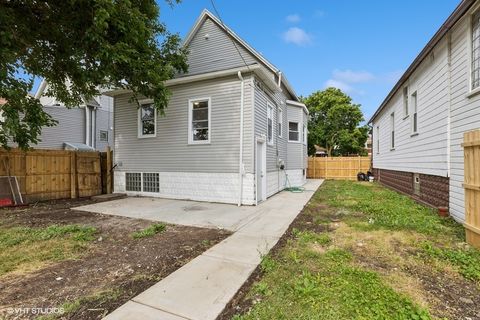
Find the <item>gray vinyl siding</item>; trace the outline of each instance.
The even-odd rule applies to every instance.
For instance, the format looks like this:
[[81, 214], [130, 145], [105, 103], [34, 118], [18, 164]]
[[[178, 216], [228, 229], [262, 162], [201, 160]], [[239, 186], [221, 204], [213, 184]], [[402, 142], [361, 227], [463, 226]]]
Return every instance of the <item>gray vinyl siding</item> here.
[[451, 82], [451, 120], [450, 159], [451, 163], [450, 176], [450, 211], [454, 218], [463, 222], [465, 219], [465, 193], [462, 185], [464, 181], [464, 151], [461, 145], [463, 141], [463, 133], [470, 131], [480, 129], [480, 95], [468, 96], [470, 89], [470, 79], [469, 75], [470, 71], [469, 60], [470, 53], [469, 46], [469, 40], [470, 34], [468, 26], [468, 20], [465, 16], [456, 26], [452, 31]]
[[[135, 104], [128, 102], [130, 95], [122, 95], [115, 98], [115, 130], [115, 163], [121, 163], [117, 169], [124, 171], [182, 172], [229, 173], [238, 172], [239, 155], [240, 111], [240, 81], [237, 76], [228, 77], [176, 86], [170, 88], [172, 93], [168, 107], [165, 112], [165, 116], [157, 115], [157, 130], [156, 137], [150, 138], [138, 138], [138, 111]], [[210, 121], [211, 143], [203, 145], [188, 145], [188, 99], [202, 98], [211, 97], [211, 117]], [[248, 141], [253, 141], [251, 89], [249, 78], [246, 75], [245, 94], [244, 125], [244, 160], [246, 172], [250, 173], [253, 166], [252, 145]]]
[[43, 127], [41, 135], [41, 141], [34, 147], [41, 149], [64, 149], [64, 142], [85, 143], [85, 108], [74, 108], [68, 109], [64, 107], [46, 107], [43, 109], [54, 118], [59, 123], [53, 127]]
[[[248, 65], [259, 62], [243, 46], [236, 42], [237, 46], [233, 44], [233, 39], [226, 33], [214, 22], [210, 19], [206, 19], [204, 23], [199, 29], [192, 39], [188, 46], [189, 53], [188, 58], [189, 70], [188, 75], [200, 74], [215, 71], [228, 69], [245, 66], [245, 62]], [[205, 39], [205, 34], [209, 34], [209, 38]], [[241, 57], [237, 49], [239, 50], [242, 56]]]
[[286, 130], [287, 130], [287, 140], [288, 138], [288, 122], [298, 122], [298, 126], [300, 134], [300, 142], [288, 142], [287, 165], [287, 170], [301, 169], [305, 168], [304, 163], [305, 163], [304, 154], [304, 146], [301, 141], [302, 137], [303, 123], [303, 108], [297, 106], [287, 105], [287, 118], [288, 118]]
[[[113, 138], [113, 133], [111, 129], [113, 126], [113, 113], [107, 110], [97, 109], [96, 114], [96, 139], [95, 137], [96, 145], [96, 149], [102, 152], [106, 150], [107, 146], [112, 146]], [[108, 131], [108, 141], [100, 141], [100, 131]]]

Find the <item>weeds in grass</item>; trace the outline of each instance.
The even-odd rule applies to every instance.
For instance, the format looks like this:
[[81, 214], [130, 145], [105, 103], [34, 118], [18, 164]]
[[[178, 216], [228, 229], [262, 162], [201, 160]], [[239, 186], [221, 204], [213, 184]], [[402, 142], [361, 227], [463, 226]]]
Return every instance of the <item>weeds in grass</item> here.
[[261, 260], [260, 267], [263, 272], [267, 273], [273, 271], [277, 266], [277, 262], [269, 255], [264, 255]]
[[331, 206], [353, 210], [360, 214], [360, 220], [368, 223], [361, 224], [366, 229], [384, 228], [394, 230], [410, 230], [425, 234], [447, 233], [458, 237], [462, 237], [462, 227], [458, 224], [440, 217], [431, 209], [417, 203], [408, 197], [391, 190], [375, 185], [368, 185], [347, 181], [340, 181], [327, 184], [319, 196], [319, 200], [327, 202]]
[[480, 251], [476, 249], [472, 248], [442, 248], [434, 246], [431, 242], [426, 242], [422, 244], [423, 253], [429, 257], [435, 258], [441, 261], [448, 261], [453, 265], [458, 268], [460, 274], [466, 278], [470, 280], [476, 281], [480, 281]]
[[162, 232], [166, 230], [166, 225], [162, 223], [156, 223], [142, 230], [138, 231], [132, 233], [132, 237], [135, 239], [139, 239], [147, 237], [150, 237]]
[[318, 233], [311, 231], [305, 230], [307, 231], [301, 231], [297, 229], [293, 229], [292, 233], [302, 244], [311, 243], [316, 243], [322, 245], [327, 245], [331, 243], [331, 239], [329, 235], [326, 233]]
[[16, 227], [10, 228], [0, 228], [0, 276], [7, 273], [25, 268], [27, 270], [32, 270], [50, 261], [59, 261], [67, 259], [76, 258], [85, 248], [88, 242], [93, 240], [96, 229], [90, 226], [68, 225], [61, 226], [57, 225], [53, 225], [43, 228]]

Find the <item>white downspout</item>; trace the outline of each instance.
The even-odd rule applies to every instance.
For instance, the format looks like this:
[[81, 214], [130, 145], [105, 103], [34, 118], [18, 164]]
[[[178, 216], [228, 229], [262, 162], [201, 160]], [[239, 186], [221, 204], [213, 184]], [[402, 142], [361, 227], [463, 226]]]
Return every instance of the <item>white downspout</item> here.
[[240, 127], [239, 160], [239, 191], [238, 206], [242, 206], [243, 188], [243, 176], [244, 172], [243, 161], [243, 138], [244, 116], [244, 79], [240, 71], [238, 71], [238, 78], [240, 79], [241, 83], [241, 88], [240, 111]]
[[447, 126], [447, 177], [450, 178], [451, 176], [451, 123], [452, 93], [452, 57], [451, 30], [447, 36], [447, 41], [448, 67], [448, 103]]
[[91, 121], [92, 121], [91, 126], [92, 133], [91, 134], [91, 147], [95, 149], [96, 149], [96, 108], [92, 108], [92, 112]]
[[86, 124], [85, 129], [86, 129], [85, 132], [86, 132], [85, 143], [87, 145], [91, 145], [89, 144], [90, 140], [91, 129], [90, 126], [90, 114], [89, 109], [90, 109], [86, 104], [85, 107], [86, 116], [85, 120]]

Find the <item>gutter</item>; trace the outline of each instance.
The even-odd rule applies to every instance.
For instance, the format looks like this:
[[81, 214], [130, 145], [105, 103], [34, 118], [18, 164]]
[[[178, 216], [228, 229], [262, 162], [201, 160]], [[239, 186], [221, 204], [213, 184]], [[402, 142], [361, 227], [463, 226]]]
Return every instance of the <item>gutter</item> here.
[[404, 84], [423, 61], [431, 53], [434, 48], [450, 30], [468, 11], [474, 4], [476, 0], [463, 0], [435, 34], [408, 68], [390, 92], [371, 118], [369, 119], [368, 124], [372, 123], [375, 118], [377, 117], [390, 101], [400, 88], [404, 87]]
[[243, 176], [245, 171], [243, 161], [243, 144], [244, 110], [244, 79], [240, 70], [237, 74], [240, 80], [241, 84], [240, 90], [241, 94], [240, 101], [240, 137], [239, 150], [239, 177], [238, 175], [239, 183], [239, 191], [238, 206], [242, 206], [243, 188]]

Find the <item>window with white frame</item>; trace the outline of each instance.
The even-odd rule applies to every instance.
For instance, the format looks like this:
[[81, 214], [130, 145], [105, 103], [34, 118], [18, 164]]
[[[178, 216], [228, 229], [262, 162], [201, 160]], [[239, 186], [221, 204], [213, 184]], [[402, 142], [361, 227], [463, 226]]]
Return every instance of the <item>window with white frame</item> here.
[[289, 122], [289, 141], [295, 142], [299, 142], [300, 140], [299, 126], [298, 122]]
[[302, 136], [303, 144], [305, 144], [306, 146], [307, 142], [307, 127], [304, 123], [303, 128], [303, 134]]
[[281, 137], [283, 136], [282, 130], [283, 130], [282, 126], [283, 118], [283, 112], [281, 108], [278, 108], [278, 117], [277, 121], [278, 125], [277, 131], [278, 129], [278, 136]]
[[408, 90], [408, 86], [405, 86], [403, 89], [403, 99], [404, 115], [405, 117], [409, 115], [409, 99]]
[[376, 128], [376, 153], [379, 154], [380, 152], [380, 128], [378, 125]]
[[394, 113], [391, 113], [390, 119], [391, 121], [391, 149], [392, 151], [395, 147], [395, 117]]
[[104, 130], [100, 130], [99, 135], [100, 137], [100, 141], [104, 141], [102, 142], [108, 141], [108, 131]]
[[209, 143], [211, 135], [210, 124], [211, 101], [210, 98], [205, 98], [201, 99], [189, 100], [189, 135], [188, 140], [190, 144], [196, 144]]
[[269, 144], [273, 144], [273, 107], [268, 102], [267, 104], [267, 141]]
[[472, 90], [480, 87], [480, 10], [472, 16], [472, 25], [471, 44], [472, 42], [471, 48], [472, 52], [471, 53], [471, 88]]
[[415, 91], [412, 95], [412, 123], [411, 128], [412, 126], [412, 134], [416, 134], [418, 131], [418, 100], [417, 91]]
[[138, 133], [139, 137], [151, 137], [155, 136], [156, 132], [156, 111], [154, 105], [150, 103], [151, 104], [141, 104], [139, 111], [139, 131]]

